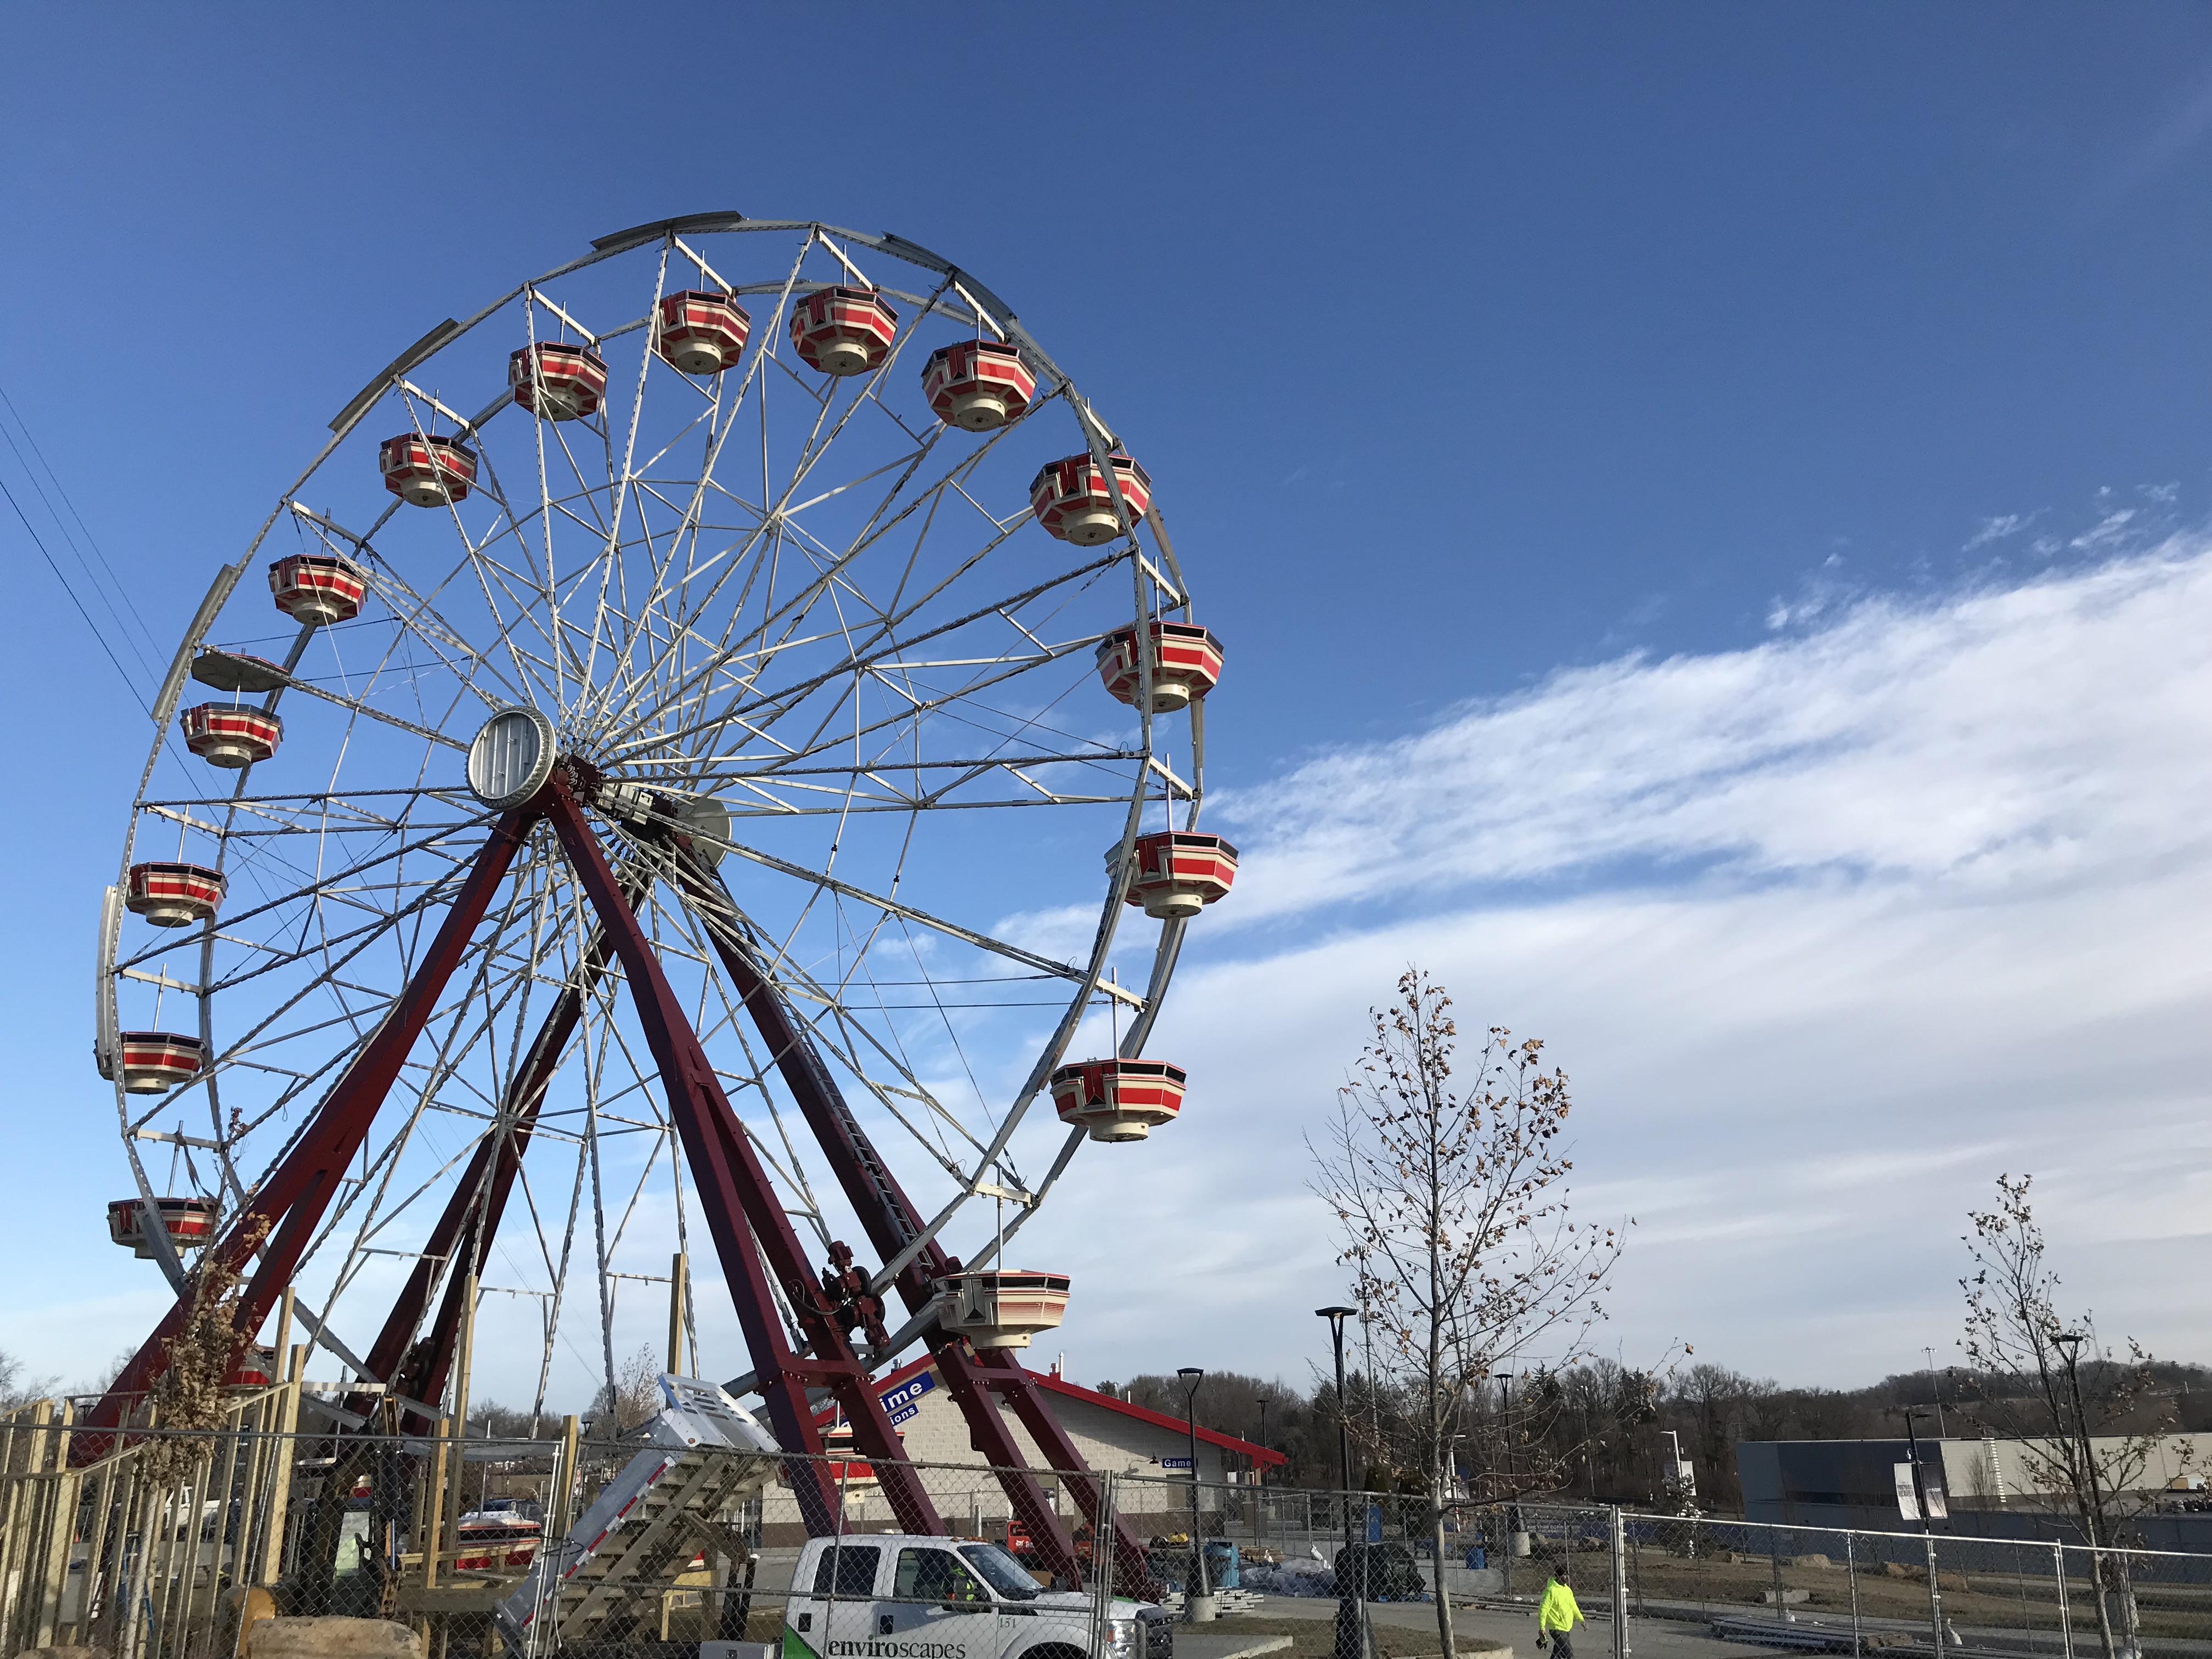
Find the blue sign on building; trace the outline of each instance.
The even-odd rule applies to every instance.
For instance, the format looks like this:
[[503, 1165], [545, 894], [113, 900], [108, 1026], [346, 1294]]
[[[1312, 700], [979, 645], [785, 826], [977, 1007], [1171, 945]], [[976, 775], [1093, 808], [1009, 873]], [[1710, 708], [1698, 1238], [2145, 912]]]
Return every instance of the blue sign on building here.
[[1193, 1467], [1192, 1459], [1187, 1456], [1176, 1457], [1172, 1456], [1161, 1459], [1163, 1468], [1170, 1469], [1190, 1470]]
[[890, 1422], [895, 1425], [910, 1419], [918, 1413], [920, 1398], [935, 1386], [933, 1373], [926, 1370], [880, 1395], [879, 1400], [888, 1414]]

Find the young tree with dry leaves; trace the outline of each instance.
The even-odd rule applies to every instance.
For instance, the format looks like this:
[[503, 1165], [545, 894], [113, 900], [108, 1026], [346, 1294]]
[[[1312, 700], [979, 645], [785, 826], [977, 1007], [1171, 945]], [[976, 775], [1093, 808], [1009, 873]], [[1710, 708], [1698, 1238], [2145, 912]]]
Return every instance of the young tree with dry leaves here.
[[[1565, 1179], [1572, 1167], [1561, 1138], [1571, 1109], [1565, 1074], [1544, 1066], [1540, 1043], [1491, 1027], [1465, 1087], [1455, 1087], [1457, 1032], [1448, 994], [1416, 967], [1407, 969], [1389, 1007], [1371, 1011], [1372, 1034], [1340, 1095], [1324, 1145], [1314, 1147], [1314, 1191], [1331, 1207], [1343, 1236], [1339, 1260], [1353, 1269], [1355, 1294], [1375, 1335], [1376, 1384], [1395, 1401], [1396, 1446], [1371, 1445], [1370, 1455], [1412, 1474], [1427, 1506], [1442, 1652], [1454, 1653], [1451, 1607], [1443, 1586], [1446, 1517], [1455, 1503], [1556, 1487], [1560, 1478], [1542, 1439], [1518, 1418], [1543, 1409], [1535, 1397], [1504, 1419], [1487, 1408], [1490, 1381], [1511, 1357], [1540, 1340], [1556, 1366], [1581, 1355], [1589, 1328], [1605, 1316], [1598, 1297], [1621, 1249], [1618, 1233], [1570, 1219]], [[1473, 1456], [1463, 1480], [1458, 1466], [1462, 1450]]]
[[2047, 1266], [2045, 1241], [2029, 1200], [2033, 1176], [2000, 1175], [1996, 1207], [1968, 1213], [1974, 1231], [1964, 1237], [1974, 1269], [1960, 1281], [1966, 1303], [1966, 1330], [1960, 1344], [1970, 1367], [1963, 1376], [1967, 1413], [1987, 1433], [2019, 1442], [2026, 1470], [2039, 1486], [2057, 1494], [2081, 1526], [2094, 1561], [2100, 1630], [2106, 1656], [2141, 1653], [2140, 1618], [2124, 1557], [2106, 1553], [2131, 1542], [2130, 1522], [2151, 1502], [2140, 1484], [2162, 1440], [2179, 1427], [2171, 1398], [2154, 1388], [2154, 1358], [2132, 1339], [2124, 1339], [2124, 1357], [2106, 1350], [2086, 1310], [2076, 1318], [2058, 1311], [2059, 1276]]

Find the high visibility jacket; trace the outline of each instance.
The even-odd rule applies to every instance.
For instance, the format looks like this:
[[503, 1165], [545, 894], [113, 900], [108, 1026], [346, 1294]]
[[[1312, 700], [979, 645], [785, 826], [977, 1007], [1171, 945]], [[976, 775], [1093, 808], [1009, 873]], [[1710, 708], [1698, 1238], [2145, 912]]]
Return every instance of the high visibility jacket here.
[[1576, 1621], [1583, 1617], [1571, 1586], [1555, 1580], [1547, 1582], [1538, 1613], [1540, 1631], [1569, 1631]]

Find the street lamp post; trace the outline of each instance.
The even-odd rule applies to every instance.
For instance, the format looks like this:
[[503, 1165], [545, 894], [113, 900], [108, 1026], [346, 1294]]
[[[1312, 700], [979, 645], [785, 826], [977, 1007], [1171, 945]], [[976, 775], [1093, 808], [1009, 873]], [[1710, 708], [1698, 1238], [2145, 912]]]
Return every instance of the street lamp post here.
[[2063, 1352], [2076, 1440], [2081, 1462], [2081, 1488], [2084, 1528], [2091, 1552], [2093, 1577], [2102, 1639], [2107, 1656], [2116, 1651], [2106, 1589], [2107, 1577], [2101, 1521], [2101, 1500], [2097, 1482], [2094, 1459], [2078, 1382], [2078, 1352], [2086, 1337], [2084, 1333], [2065, 1333], [2051, 1339]]
[[1931, 1390], [1938, 1425], [1939, 1437], [1948, 1437], [1940, 1393], [1940, 1382], [1933, 1357], [1932, 1346], [1923, 1346], [1923, 1352], [1928, 1358]]
[[1935, 1654], [1941, 1656], [1946, 1644], [1936, 1554], [1929, 1514], [1928, 1495], [1918, 1457], [1915, 1420], [1923, 1413], [1916, 1408], [1905, 1407], [1900, 1410], [1907, 1429], [1908, 1449], [1915, 1499], [1923, 1537]]
[[1356, 1571], [1360, 1557], [1350, 1548], [1355, 1542], [1352, 1528], [1349, 1449], [1344, 1360], [1344, 1321], [1358, 1315], [1360, 1310], [1347, 1306], [1334, 1306], [1316, 1310], [1317, 1316], [1330, 1321], [1334, 1346], [1337, 1411], [1339, 1422], [1340, 1502], [1344, 1509], [1345, 1536], [1336, 1577], [1339, 1605], [1336, 1622], [1334, 1659], [1363, 1659], [1359, 1602], [1363, 1598], [1350, 1573], [1344, 1571], [1343, 1555], [1350, 1553]]
[[[1267, 1543], [1269, 1534], [1267, 1501], [1262, 1490], [1255, 1492], [1253, 1500], [1256, 1535], [1263, 1546]], [[1273, 1402], [1272, 1396], [1262, 1395], [1257, 1398], [1260, 1418], [1259, 1437], [1256, 1443], [1263, 1450], [1271, 1449], [1267, 1444], [1266, 1426], [1267, 1409]], [[1256, 1457], [1254, 1461], [1254, 1486], [1264, 1489], [1267, 1467]]]
[[1185, 1379], [1187, 1425], [1190, 1474], [1190, 1565], [1187, 1574], [1184, 1613], [1185, 1622], [1206, 1622], [1214, 1616], [1213, 1601], [1207, 1590], [1200, 1522], [1200, 1492], [1199, 1480], [1198, 1443], [1195, 1432], [1194, 1399], [1206, 1375], [1201, 1368], [1185, 1367], [1178, 1369], [1177, 1376]]

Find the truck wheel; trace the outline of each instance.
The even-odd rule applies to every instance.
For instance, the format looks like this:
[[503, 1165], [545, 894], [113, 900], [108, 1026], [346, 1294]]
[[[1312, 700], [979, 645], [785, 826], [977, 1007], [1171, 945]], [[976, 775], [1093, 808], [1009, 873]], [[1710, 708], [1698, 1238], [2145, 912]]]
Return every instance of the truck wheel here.
[[1078, 1646], [1057, 1643], [1048, 1643], [1022, 1650], [1017, 1659], [1087, 1659], [1084, 1650]]

